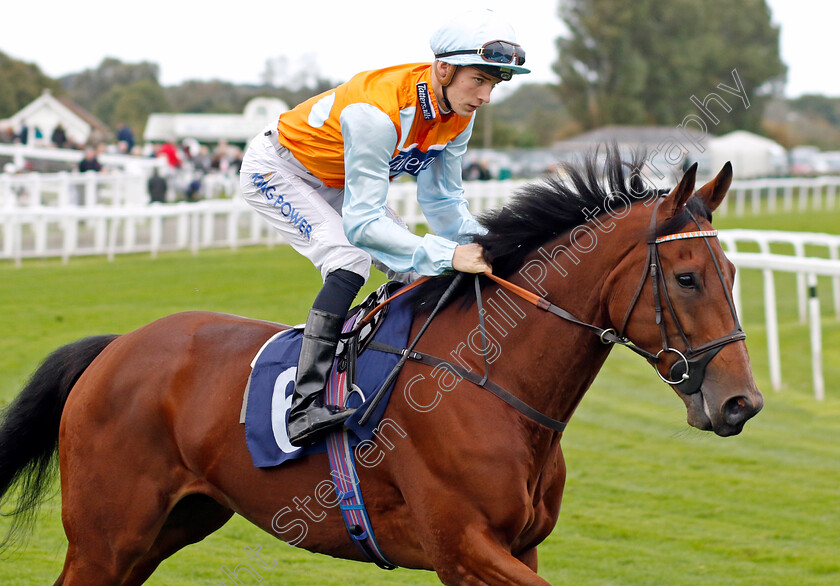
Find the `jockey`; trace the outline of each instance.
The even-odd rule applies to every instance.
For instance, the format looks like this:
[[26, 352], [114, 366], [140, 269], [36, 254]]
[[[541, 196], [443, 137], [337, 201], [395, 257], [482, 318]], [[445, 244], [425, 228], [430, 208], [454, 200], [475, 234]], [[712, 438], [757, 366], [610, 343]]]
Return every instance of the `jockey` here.
[[[490, 100], [490, 93], [497, 83], [529, 70], [523, 67], [525, 52], [515, 41], [514, 29], [489, 9], [467, 12], [436, 31], [430, 39], [435, 63], [409, 64], [360, 73], [338, 87], [309, 99], [286, 113], [252, 140], [242, 163], [240, 178], [244, 199], [320, 270], [324, 283], [307, 317], [288, 426], [290, 440], [299, 446], [312, 441], [329, 428], [344, 421], [353, 411], [324, 404], [321, 394], [326, 385], [343, 321], [354, 299], [369, 276], [371, 263], [407, 281], [419, 275], [436, 275], [452, 269], [473, 274], [490, 270], [480, 245], [471, 242], [473, 234], [485, 232], [468, 210], [461, 182], [461, 161], [471, 135], [475, 111]], [[386, 204], [389, 182], [405, 172], [416, 177], [418, 202], [434, 234], [415, 236]]]

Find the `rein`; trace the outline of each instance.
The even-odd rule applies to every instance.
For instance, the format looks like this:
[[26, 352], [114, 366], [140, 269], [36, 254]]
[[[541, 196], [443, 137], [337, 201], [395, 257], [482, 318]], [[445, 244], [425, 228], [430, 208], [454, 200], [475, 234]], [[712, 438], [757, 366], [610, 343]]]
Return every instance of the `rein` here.
[[400, 359], [367, 405], [359, 420], [359, 424], [364, 425], [372, 415], [407, 360], [412, 360], [434, 368], [442, 367], [455, 374], [490, 392], [526, 416], [543, 426], [557, 432], [563, 432], [567, 426], [566, 422], [556, 420], [535, 409], [499, 385], [489, 380], [489, 362], [487, 356], [488, 348], [482, 308], [479, 280], [479, 275], [475, 275], [475, 285], [483, 345], [483, 354], [485, 366], [485, 375], [481, 377], [458, 364], [452, 363], [444, 359], [414, 351], [415, 347], [437, 313], [447, 302], [466, 273], [458, 273], [440, 299], [415, 338], [407, 348], [401, 349], [373, 340], [368, 345], [369, 349], [400, 355]]
[[[544, 298], [490, 272], [483, 274], [520, 298], [542, 310], [592, 331], [605, 344], [617, 344], [627, 348], [649, 361], [662, 381], [673, 386], [681, 393], [687, 395], [699, 392], [704, 378], [706, 365], [728, 344], [746, 339], [720, 266], [707, 239], [718, 235], [717, 230], [699, 230], [700, 224], [690, 210], [685, 209], [697, 227], [697, 231], [677, 233], [656, 237], [656, 215], [661, 198], [653, 208], [648, 237], [648, 254], [644, 271], [624, 318], [619, 332], [612, 328], [603, 328], [586, 322]], [[722, 286], [735, 326], [731, 333], [694, 347], [690, 343], [668, 295], [658, 248], [659, 244], [691, 238], [703, 238]], [[412, 350], [442, 306], [446, 303], [464, 274], [459, 273], [445, 292], [408, 348], [400, 349], [372, 340], [369, 345], [371, 349], [401, 355], [401, 359], [378, 390], [359, 421], [363, 424], [367, 421], [406, 361], [410, 359], [432, 367], [442, 367], [495, 395], [537, 423], [554, 431], [563, 432], [568, 423], [550, 418], [489, 379], [488, 341], [486, 332], [479, 275], [475, 274], [475, 289], [485, 373], [481, 376], [457, 364]], [[655, 321], [660, 330], [662, 348], [654, 353], [638, 346], [623, 335], [630, 318], [649, 276], [654, 300]], [[685, 350], [681, 351], [671, 345], [663, 316], [667, 309], [685, 346]], [[662, 355], [670, 352], [680, 357], [671, 367], [668, 379], [656, 368]], [[378, 311], [397, 296], [416, 286], [418, 281], [376, 307], [371, 313]]]

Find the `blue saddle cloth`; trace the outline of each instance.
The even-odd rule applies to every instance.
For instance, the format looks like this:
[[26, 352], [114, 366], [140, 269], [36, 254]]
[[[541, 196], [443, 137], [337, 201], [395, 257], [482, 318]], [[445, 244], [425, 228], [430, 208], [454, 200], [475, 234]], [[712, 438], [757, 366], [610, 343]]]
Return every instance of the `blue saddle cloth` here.
[[[296, 329], [290, 329], [271, 339], [259, 354], [251, 372], [245, 415], [246, 442], [255, 467], [272, 467], [308, 454], [326, 451], [326, 440], [321, 440], [310, 446], [296, 447], [289, 440], [286, 428], [303, 333]], [[366, 400], [370, 400], [399, 360], [399, 355], [367, 348], [358, 357], [356, 371], [356, 384], [362, 391]], [[408, 303], [401, 297], [391, 302], [385, 319], [374, 335], [375, 340], [400, 349], [405, 348], [412, 318]], [[345, 424], [351, 431], [350, 438], [355, 443], [373, 438], [374, 430], [382, 418], [393, 388], [393, 383], [365, 426], [360, 426], [361, 408]], [[352, 393], [347, 402], [348, 407], [360, 407], [363, 399], [356, 393]], [[336, 384], [339, 378], [334, 367], [330, 384]]]

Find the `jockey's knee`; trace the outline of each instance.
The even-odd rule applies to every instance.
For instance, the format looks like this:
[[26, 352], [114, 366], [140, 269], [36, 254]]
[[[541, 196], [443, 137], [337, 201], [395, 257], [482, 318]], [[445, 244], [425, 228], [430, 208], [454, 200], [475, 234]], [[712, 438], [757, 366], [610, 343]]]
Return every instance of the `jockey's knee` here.
[[372, 261], [372, 257], [363, 250], [350, 246], [333, 247], [325, 256], [323, 260], [318, 267], [325, 282], [330, 273], [342, 269], [354, 273], [361, 277], [363, 285], [367, 281], [370, 275], [370, 269]]

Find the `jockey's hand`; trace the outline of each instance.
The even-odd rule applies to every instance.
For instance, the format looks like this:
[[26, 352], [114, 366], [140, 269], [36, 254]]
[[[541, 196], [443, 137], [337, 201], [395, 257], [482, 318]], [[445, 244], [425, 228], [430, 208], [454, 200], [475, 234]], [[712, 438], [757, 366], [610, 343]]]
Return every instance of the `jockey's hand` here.
[[452, 261], [453, 268], [458, 271], [468, 273], [475, 273], [492, 272], [492, 268], [487, 262], [484, 257], [482, 246], [476, 242], [464, 245], [458, 245], [455, 249]]

